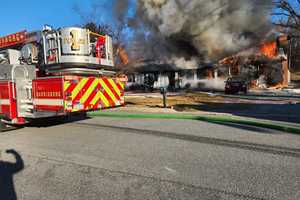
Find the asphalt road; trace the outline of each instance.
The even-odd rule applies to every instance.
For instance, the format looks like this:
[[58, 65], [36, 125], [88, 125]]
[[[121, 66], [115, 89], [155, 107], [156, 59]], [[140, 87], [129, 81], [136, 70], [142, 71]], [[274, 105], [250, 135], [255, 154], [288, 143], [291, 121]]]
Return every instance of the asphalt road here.
[[[53, 125], [45, 123], [43, 127], [29, 127], [7, 132], [0, 132], [0, 200], [23, 200], [62, 200], [137, 199], [209, 199], [213, 200], [224, 199], [232, 200], [257, 199], [300, 200], [300, 136], [264, 129], [227, 124], [228, 125], [185, 120], [125, 119], [101, 118], [94, 118], [65, 124]], [[6, 153], [6, 149], [13, 149], [19, 153], [12, 152]]]

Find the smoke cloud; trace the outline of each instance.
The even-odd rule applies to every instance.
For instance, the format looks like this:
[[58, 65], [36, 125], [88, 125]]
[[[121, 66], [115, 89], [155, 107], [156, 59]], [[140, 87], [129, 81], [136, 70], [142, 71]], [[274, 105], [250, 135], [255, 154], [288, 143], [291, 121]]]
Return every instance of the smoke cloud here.
[[139, 57], [145, 57], [163, 62], [170, 62], [176, 65], [194, 65], [200, 62], [214, 62], [221, 58], [237, 52], [259, 42], [263, 35], [270, 31], [270, 26], [268, 18], [272, 5], [272, 0], [206, 0], [137, 0], [136, 16], [129, 20], [132, 27], [135, 31], [136, 37], [131, 49], [134, 56]]
[[119, 23], [126, 23], [126, 15], [128, 11], [130, 2], [129, 0], [121, 0], [113, 2], [113, 9], [114, 17], [117, 19]]

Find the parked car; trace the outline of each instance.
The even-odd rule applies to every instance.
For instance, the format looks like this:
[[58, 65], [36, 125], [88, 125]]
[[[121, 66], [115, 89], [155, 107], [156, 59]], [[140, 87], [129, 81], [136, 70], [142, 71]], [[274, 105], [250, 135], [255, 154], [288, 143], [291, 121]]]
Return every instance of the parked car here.
[[244, 79], [240, 77], [231, 77], [227, 79], [225, 83], [225, 94], [236, 94], [240, 92], [243, 92], [245, 95], [248, 91], [248, 82]]

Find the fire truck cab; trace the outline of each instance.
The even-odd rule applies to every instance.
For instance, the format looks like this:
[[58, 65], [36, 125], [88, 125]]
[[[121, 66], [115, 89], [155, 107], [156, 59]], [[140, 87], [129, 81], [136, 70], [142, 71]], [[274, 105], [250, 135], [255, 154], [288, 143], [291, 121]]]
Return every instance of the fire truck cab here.
[[42, 31], [31, 32], [23, 31], [0, 38], [0, 113], [4, 122], [12, 124], [25, 124], [37, 118], [54, 117], [76, 112], [84, 112], [124, 105], [124, 93], [125, 81], [117, 76], [114, 66], [112, 40], [110, 36], [97, 34], [92, 32], [87, 29], [76, 27], [68, 27], [55, 30], [48, 26], [45, 26]]

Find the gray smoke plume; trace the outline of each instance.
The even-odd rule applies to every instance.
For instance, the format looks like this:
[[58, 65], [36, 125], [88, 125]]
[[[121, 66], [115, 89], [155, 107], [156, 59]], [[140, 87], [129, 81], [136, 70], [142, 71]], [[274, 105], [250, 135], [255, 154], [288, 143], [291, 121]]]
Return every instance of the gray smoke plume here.
[[134, 19], [129, 20], [131, 26], [135, 31], [135, 42], [132, 48], [136, 50], [136, 55], [147, 57], [153, 59], [158, 59], [162, 62], [186, 63], [190, 65], [202, 61], [214, 61], [237, 52], [259, 42], [266, 33], [270, 30], [269, 17], [270, 10], [272, 9], [272, 0], [138, 0], [136, 15]]
[[128, 11], [129, 7], [129, 0], [124, 0], [118, 1], [118, 0], [112, 3], [114, 4], [113, 9], [114, 17], [121, 23], [126, 23], [126, 15]]

